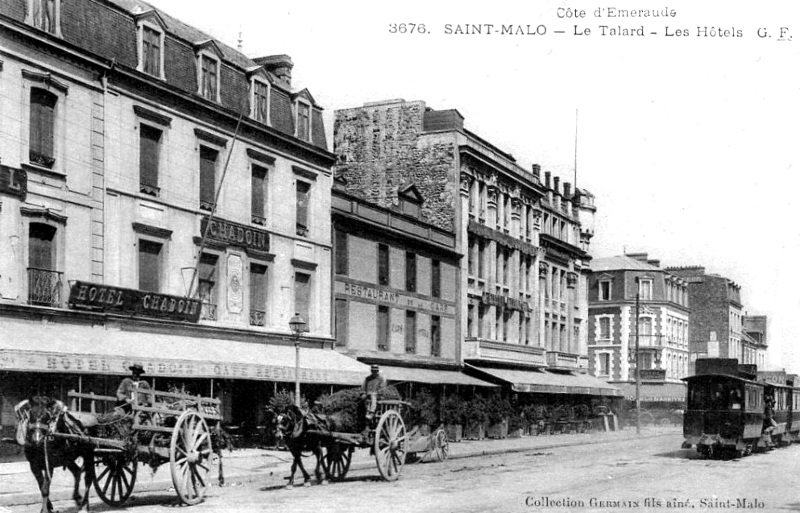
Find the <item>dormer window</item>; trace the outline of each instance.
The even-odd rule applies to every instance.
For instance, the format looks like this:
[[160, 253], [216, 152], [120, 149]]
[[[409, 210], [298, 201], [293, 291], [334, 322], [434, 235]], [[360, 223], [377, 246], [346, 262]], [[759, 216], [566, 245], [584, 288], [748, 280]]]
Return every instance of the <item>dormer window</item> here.
[[300, 139], [307, 141], [311, 140], [310, 132], [311, 122], [311, 106], [303, 101], [297, 101], [297, 118], [296, 123], [297, 131], [296, 136]]
[[162, 31], [150, 24], [141, 23], [138, 28], [139, 32], [139, 63], [138, 70], [158, 78], [164, 78], [163, 67], [163, 55], [164, 35]]
[[27, 12], [25, 22], [41, 30], [61, 38], [60, 21], [60, 4], [61, 0], [27, 0]]
[[251, 104], [252, 108], [251, 117], [258, 122], [269, 125], [269, 106], [270, 88], [269, 83], [262, 79], [256, 78], [254, 77], [251, 81], [251, 89], [252, 93]]
[[204, 98], [214, 102], [219, 102], [219, 60], [214, 56], [207, 53], [201, 53], [198, 58], [198, 83], [199, 85], [198, 94]]

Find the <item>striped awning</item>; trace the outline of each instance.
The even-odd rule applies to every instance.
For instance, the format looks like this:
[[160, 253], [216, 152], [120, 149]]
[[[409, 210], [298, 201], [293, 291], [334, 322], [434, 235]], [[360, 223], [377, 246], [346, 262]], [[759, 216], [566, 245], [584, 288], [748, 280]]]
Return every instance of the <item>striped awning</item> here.
[[491, 368], [468, 365], [479, 377], [484, 375], [489, 379], [499, 380], [511, 385], [512, 390], [517, 392], [563, 394], [593, 395], [604, 396], [622, 396], [622, 392], [617, 387], [602, 380], [586, 374], [568, 373], [561, 373], [552, 371], [535, 369], [528, 370]]

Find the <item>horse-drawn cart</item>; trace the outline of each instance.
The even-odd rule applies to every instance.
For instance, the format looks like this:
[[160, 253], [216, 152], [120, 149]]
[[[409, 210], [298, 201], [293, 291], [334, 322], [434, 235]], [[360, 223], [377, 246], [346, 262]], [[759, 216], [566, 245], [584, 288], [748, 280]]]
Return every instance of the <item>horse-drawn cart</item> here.
[[[220, 435], [220, 401], [216, 399], [140, 388], [134, 392], [130, 412], [115, 409], [111, 414], [96, 415], [97, 402], [107, 403], [116, 401], [115, 397], [70, 392], [71, 414], [81, 425], [71, 433], [53, 433], [53, 436], [94, 446], [95, 460], [94, 488], [104, 502], [113, 506], [121, 506], [129, 498], [136, 480], [138, 463], [144, 463], [155, 469], [164, 463], [169, 463], [174, 488], [181, 502], [190, 506], [203, 500], [208, 483], [210, 467], [214, 459], [221, 458]], [[82, 413], [78, 407], [79, 402], [90, 401], [90, 413]], [[219, 459], [220, 476], [223, 467]]]
[[408, 456], [415, 456], [416, 461], [433, 461], [440, 462], [446, 460], [449, 455], [449, 444], [447, 435], [442, 425], [426, 435], [419, 425], [408, 431]]
[[361, 433], [336, 432], [323, 429], [309, 430], [309, 434], [319, 437], [326, 450], [322, 457], [323, 468], [328, 478], [337, 481], [344, 479], [350, 467], [354, 448], [369, 448], [374, 455], [379, 473], [384, 480], [393, 481], [399, 478], [409, 447], [406, 429], [401, 412], [406, 403], [398, 400], [378, 400], [375, 414], [367, 429]]

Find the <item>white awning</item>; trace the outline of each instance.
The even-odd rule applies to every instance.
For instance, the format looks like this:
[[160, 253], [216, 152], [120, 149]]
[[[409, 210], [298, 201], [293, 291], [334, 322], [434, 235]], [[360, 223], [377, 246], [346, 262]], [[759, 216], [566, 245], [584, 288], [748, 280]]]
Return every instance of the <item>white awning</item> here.
[[[63, 323], [44, 323], [5, 318], [0, 321], [0, 370], [14, 370], [39, 372], [124, 375], [129, 373], [128, 366], [135, 362], [142, 363], [147, 375], [177, 377], [239, 379], [292, 382], [295, 378], [295, 347], [287, 345], [262, 344], [232, 340], [190, 337], [170, 334], [133, 332], [99, 325], [93, 326]], [[329, 349], [304, 348], [300, 349], [300, 381], [306, 383], [360, 385], [369, 373], [369, 366]]]
[[381, 374], [388, 380], [394, 382], [398, 381], [434, 384], [463, 385], [469, 385], [491, 387], [496, 387], [497, 385], [469, 376], [459, 371], [449, 370], [430, 369], [401, 367], [381, 365], [380, 370]]

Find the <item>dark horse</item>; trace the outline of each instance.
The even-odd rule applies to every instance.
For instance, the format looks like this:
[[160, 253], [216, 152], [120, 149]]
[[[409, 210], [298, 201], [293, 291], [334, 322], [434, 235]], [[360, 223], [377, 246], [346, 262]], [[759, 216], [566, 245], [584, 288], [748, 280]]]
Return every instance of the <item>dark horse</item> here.
[[318, 483], [323, 484], [327, 483], [322, 470], [322, 453], [323, 441], [320, 436], [310, 431], [319, 430], [325, 430], [324, 419], [310, 413], [304, 413], [298, 406], [292, 406], [279, 413], [274, 413], [277, 437], [283, 441], [293, 458], [290, 475], [288, 479], [287, 488], [294, 487], [294, 476], [298, 467], [301, 471], [304, 479], [304, 486], [310, 486], [310, 476], [302, 462], [302, 456], [304, 451], [312, 453], [316, 458], [316, 464], [314, 472]]
[[[94, 478], [94, 451], [91, 445], [52, 436], [57, 433], [78, 434], [68, 425], [65, 406], [62, 402], [48, 397], [38, 396], [18, 404], [15, 409], [20, 422], [21, 436], [24, 432], [24, 452], [39, 486], [42, 497], [41, 513], [50, 513], [54, 510], [49, 497], [53, 469], [60, 466], [69, 469], [75, 478], [73, 498], [81, 511], [88, 511], [89, 491]], [[84, 471], [85, 492], [82, 496], [79, 492], [80, 473]], [[83, 459], [83, 469], [75, 462], [79, 458]]]

